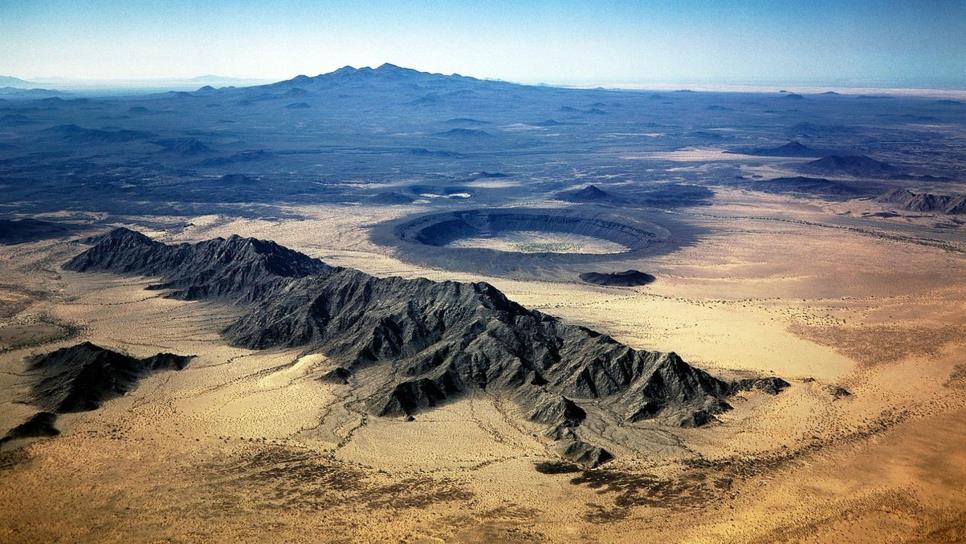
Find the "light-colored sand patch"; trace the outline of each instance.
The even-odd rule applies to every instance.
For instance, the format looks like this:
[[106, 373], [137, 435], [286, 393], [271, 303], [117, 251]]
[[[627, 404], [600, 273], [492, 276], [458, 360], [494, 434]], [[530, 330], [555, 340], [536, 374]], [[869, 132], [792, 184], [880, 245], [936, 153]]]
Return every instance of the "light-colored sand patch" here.
[[448, 247], [459, 248], [477, 248], [508, 252], [529, 253], [572, 253], [595, 254], [615, 254], [628, 251], [627, 247], [617, 243], [592, 237], [566, 233], [552, 233], [540, 231], [512, 231], [489, 236], [461, 238], [448, 244]]

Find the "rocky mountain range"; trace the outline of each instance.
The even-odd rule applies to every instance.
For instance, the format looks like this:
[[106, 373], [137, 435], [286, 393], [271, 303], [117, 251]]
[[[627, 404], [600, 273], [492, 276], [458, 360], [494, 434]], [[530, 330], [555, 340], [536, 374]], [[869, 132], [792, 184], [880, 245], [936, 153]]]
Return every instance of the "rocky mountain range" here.
[[921, 192], [915, 192], [905, 189], [896, 189], [883, 194], [878, 200], [884, 203], [890, 204], [907, 211], [926, 212], [933, 212], [953, 215], [966, 214], [966, 195], [943, 195]]
[[380, 278], [352, 269], [334, 267], [271, 242], [235, 236], [190, 244], [166, 245], [131, 230], [119, 229], [88, 241], [92, 246], [64, 265], [67, 270], [159, 277], [154, 289], [167, 289], [169, 298], [218, 300], [244, 308], [244, 314], [222, 332], [231, 344], [250, 348], [295, 347], [324, 354], [340, 366], [319, 378], [357, 388], [372, 415], [410, 417], [470, 392], [484, 390], [504, 394], [515, 400], [532, 420], [548, 425], [548, 434], [559, 441], [562, 454], [593, 466], [611, 455], [582, 440], [578, 429], [586, 414], [581, 405], [593, 404], [630, 423], [648, 420], [676, 426], [700, 426], [714, 420], [714, 415], [730, 409], [727, 397], [740, 390], [758, 388], [775, 394], [789, 384], [777, 378], [724, 381], [686, 363], [677, 354], [636, 350], [605, 335], [520, 306], [488, 283], [434, 282], [426, 279]]

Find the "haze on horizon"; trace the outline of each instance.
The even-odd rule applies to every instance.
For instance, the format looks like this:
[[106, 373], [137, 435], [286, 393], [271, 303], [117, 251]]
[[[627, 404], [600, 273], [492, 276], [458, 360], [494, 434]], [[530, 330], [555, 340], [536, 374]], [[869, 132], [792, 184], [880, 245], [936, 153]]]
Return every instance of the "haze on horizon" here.
[[285, 0], [271, 4], [217, 0], [201, 3], [178, 0], [163, 2], [100, 0], [87, 2], [14, 0], [0, 4], [0, 74], [35, 80], [120, 80], [188, 78], [206, 74], [269, 80], [324, 73], [345, 65], [374, 66], [387, 62], [432, 72], [455, 73], [520, 82], [568, 85], [610, 85], [643, 83], [774, 84], [966, 88], [966, 3], [959, 0], [929, 2], [809, 1], [712, 3], [693, 1], [669, 2], [421, 2], [411, 6], [396, 2], [313, 2]]

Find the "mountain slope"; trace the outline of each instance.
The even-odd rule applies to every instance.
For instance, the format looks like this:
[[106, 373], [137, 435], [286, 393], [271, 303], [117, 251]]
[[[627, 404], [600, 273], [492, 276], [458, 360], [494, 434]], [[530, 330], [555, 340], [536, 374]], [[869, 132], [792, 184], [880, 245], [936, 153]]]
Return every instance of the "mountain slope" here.
[[940, 195], [929, 193], [917, 193], [904, 189], [895, 189], [879, 197], [880, 202], [891, 204], [908, 211], [925, 212], [935, 212], [953, 215], [966, 214], [966, 195]]
[[[673, 425], [698, 426], [713, 420], [713, 415], [729, 409], [726, 397], [738, 390], [754, 387], [775, 390], [788, 385], [777, 379], [728, 382], [686, 364], [677, 354], [635, 350], [605, 335], [520, 306], [487, 283], [434, 282], [426, 279], [378, 278], [353, 269], [335, 268], [270, 242], [236, 237], [172, 246], [155, 242], [136, 232], [120, 229], [91, 241], [95, 244], [65, 265], [68, 270], [159, 276], [172, 297], [191, 299], [213, 298], [243, 306], [247, 312], [223, 332], [230, 343], [251, 348], [302, 347], [323, 353], [342, 367], [337, 379], [357, 386], [371, 413], [382, 416], [408, 416], [433, 407], [473, 390], [499, 391], [512, 397], [535, 420], [550, 425], [549, 435], [566, 442], [561, 448], [587, 458], [604, 459], [610, 454], [588, 450], [575, 430], [580, 425], [569, 410], [546, 409], [562, 402], [593, 403], [629, 422], [652, 420]], [[362, 373], [380, 376], [377, 380], [357, 380]]]
[[32, 402], [46, 410], [57, 413], [66, 413], [96, 410], [103, 402], [122, 395], [133, 389], [141, 378], [149, 374], [163, 370], [182, 370], [192, 357], [163, 353], [140, 360], [87, 342], [79, 344], [36, 357], [30, 361], [30, 373], [39, 377], [32, 387]]
[[799, 167], [800, 171], [805, 173], [831, 176], [840, 175], [846, 175], [854, 177], [890, 177], [900, 174], [899, 169], [890, 164], [861, 155], [831, 155], [804, 164]]
[[8, 431], [0, 440], [0, 444], [21, 438], [57, 436], [59, 432], [55, 426], [59, 414], [97, 410], [103, 402], [122, 396], [135, 388], [141, 379], [151, 374], [166, 370], [183, 370], [193, 357], [164, 353], [140, 359], [97, 346], [89, 342], [79, 344], [30, 358], [26, 375], [31, 379], [30, 398], [25, 401], [42, 409], [23, 423]]
[[0, 75], [0, 87], [25, 88], [34, 88], [38, 85], [16, 77], [10, 76]]

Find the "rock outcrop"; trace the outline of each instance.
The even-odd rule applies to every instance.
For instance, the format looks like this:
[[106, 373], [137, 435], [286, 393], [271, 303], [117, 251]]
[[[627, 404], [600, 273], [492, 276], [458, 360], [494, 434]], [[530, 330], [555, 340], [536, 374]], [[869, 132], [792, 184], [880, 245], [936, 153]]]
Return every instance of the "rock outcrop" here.
[[608, 286], [639, 286], [648, 284], [654, 282], [656, 278], [653, 275], [632, 269], [627, 271], [610, 273], [596, 272], [583, 273], [578, 276], [582, 281], [593, 284]]
[[918, 193], [904, 189], [896, 189], [886, 193], [877, 199], [881, 202], [890, 204], [907, 211], [939, 213], [953, 215], [966, 214], [966, 195], [940, 195], [929, 193]]
[[20, 438], [49, 437], [61, 434], [55, 425], [59, 414], [97, 410], [106, 401], [121, 396], [134, 389], [142, 378], [154, 373], [167, 370], [183, 370], [193, 357], [164, 353], [141, 359], [100, 347], [89, 342], [79, 344], [34, 357], [28, 360], [27, 376], [32, 379], [30, 398], [23, 400], [42, 409], [24, 422], [10, 430], [0, 440], [0, 444]]

